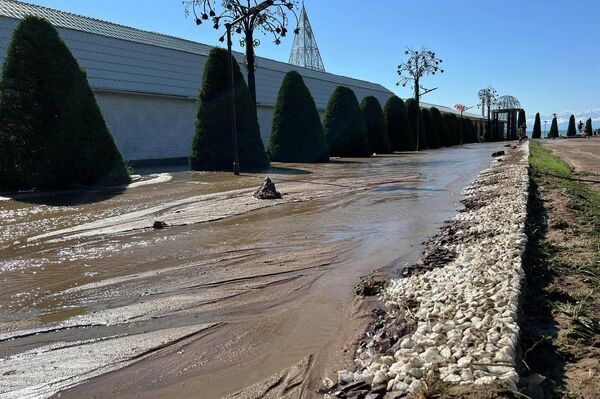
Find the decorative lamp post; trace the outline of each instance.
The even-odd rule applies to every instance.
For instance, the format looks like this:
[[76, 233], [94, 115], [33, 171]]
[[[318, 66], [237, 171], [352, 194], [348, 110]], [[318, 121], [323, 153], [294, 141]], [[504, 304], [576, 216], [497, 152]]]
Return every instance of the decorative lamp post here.
[[460, 144], [462, 147], [463, 141], [463, 113], [468, 110], [474, 107], [472, 106], [468, 107], [464, 105], [460, 104], [457, 104], [453, 107], [456, 109], [460, 112]]
[[[429, 50], [424, 47], [419, 50], [414, 50], [407, 47], [405, 54], [410, 58], [398, 66], [397, 72], [400, 76], [400, 80], [396, 86], [402, 85], [404, 87], [408, 84], [414, 89], [414, 98], [417, 104], [417, 111], [420, 112], [420, 97], [437, 89], [437, 87], [432, 89], [427, 89], [422, 86], [420, 82], [425, 75], [434, 75], [439, 72], [444, 74], [444, 70], [439, 66], [443, 61], [436, 56], [435, 52]], [[417, 113], [416, 130], [416, 151], [419, 151], [419, 141], [420, 119]]]

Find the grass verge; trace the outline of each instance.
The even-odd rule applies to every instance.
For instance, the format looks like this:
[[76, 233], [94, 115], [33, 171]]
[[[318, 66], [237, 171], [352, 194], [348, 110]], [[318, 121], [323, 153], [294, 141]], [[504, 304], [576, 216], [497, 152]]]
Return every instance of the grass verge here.
[[523, 393], [531, 397], [600, 398], [600, 191], [578, 180], [568, 164], [538, 143], [530, 142], [531, 185], [528, 227], [529, 242], [524, 263], [526, 273], [527, 289], [524, 295], [522, 331], [522, 348], [523, 352], [522, 373]]

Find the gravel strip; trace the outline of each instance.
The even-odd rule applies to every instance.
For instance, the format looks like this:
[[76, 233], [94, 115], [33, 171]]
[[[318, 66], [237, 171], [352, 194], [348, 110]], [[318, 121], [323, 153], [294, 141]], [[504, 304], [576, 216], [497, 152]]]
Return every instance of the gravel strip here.
[[491, 167], [481, 172], [476, 181], [465, 190], [464, 209], [429, 242], [422, 261], [407, 270], [401, 278], [391, 280], [382, 295], [385, 308], [357, 351], [358, 372], [342, 371], [338, 373], [338, 383], [346, 387], [334, 395], [340, 397], [354, 397], [350, 391], [399, 397], [425, 389], [428, 382], [438, 380], [455, 385], [504, 383], [516, 391], [519, 377], [515, 369], [517, 344], [520, 332], [518, 325], [519, 302], [523, 278], [522, 259], [527, 239], [525, 228], [528, 191], [528, 165], [529, 147], [526, 143], [507, 152], [506, 156], [494, 160]]

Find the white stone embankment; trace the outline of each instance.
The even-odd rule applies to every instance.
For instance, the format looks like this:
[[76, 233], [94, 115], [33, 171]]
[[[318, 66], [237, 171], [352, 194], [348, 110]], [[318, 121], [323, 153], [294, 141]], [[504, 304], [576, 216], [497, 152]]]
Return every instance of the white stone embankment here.
[[524, 144], [508, 151], [506, 156], [493, 161], [492, 166], [482, 172], [474, 183], [464, 191], [466, 208], [449, 223], [459, 227], [453, 239], [448, 240], [443, 249], [456, 255], [453, 259], [430, 270], [416, 272], [406, 278], [392, 279], [382, 295], [387, 314], [384, 324], [394, 326], [397, 336], [393, 345], [385, 351], [376, 349], [382, 335], [372, 334], [358, 350], [356, 361], [360, 369], [356, 372], [342, 371], [337, 374], [340, 385], [363, 381], [373, 389], [384, 386], [399, 396], [424, 389], [426, 383], [437, 379], [452, 384], [481, 384], [502, 383], [516, 391], [519, 377], [515, 368], [519, 335], [518, 317], [520, 296], [523, 279], [522, 258], [527, 240], [525, 232], [528, 194], [528, 145]]

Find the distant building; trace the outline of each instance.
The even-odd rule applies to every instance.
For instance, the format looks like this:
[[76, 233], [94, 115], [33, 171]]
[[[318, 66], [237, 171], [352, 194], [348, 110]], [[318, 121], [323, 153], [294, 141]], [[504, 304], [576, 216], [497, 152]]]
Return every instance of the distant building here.
[[[56, 26], [63, 39], [86, 72], [108, 125], [125, 159], [132, 161], [183, 161], [189, 155], [194, 131], [197, 98], [204, 66], [211, 46], [157, 33], [145, 31], [79, 15], [12, 0], [0, 0], [0, 58], [3, 62], [14, 30], [21, 19], [30, 14], [47, 19]], [[323, 114], [329, 98], [336, 86], [342, 85], [353, 89], [360, 101], [366, 96], [373, 95], [383, 104], [394, 93], [378, 84], [300, 67], [259, 57], [257, 73], [257, 90], [258, 116], [263, 140], [267, 142], [271, 131], [272, 113], [283, 76], [292, 69], [301, 73], [314, 98], [319, 111]], [[243, 69], [243, 54], [235, 53]], [[442, 112], [457, 112], [449, 108], [439, 107]]]

